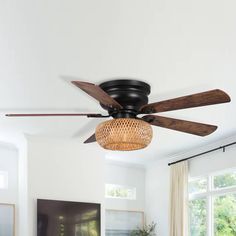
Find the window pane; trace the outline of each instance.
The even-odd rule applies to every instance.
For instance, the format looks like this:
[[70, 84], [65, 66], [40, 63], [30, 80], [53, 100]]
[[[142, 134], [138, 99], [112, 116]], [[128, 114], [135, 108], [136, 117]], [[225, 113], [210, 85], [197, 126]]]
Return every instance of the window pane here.
[[136, 188], [131, 187], [127, 187], [118, 185], [110, 184], [106, 184], [106, 197], [109, 198], [119, 198], [124, 199], [135, 200], [136, 198]]
[[190, 235], [193, 236], [206, 236], [207, 234], [207, 209], [206, 198], [201, 198], [190, 201], [189, 209], [190, 207], [190, 221], [189, 219], [190, 227]]
[[236, 171], [233, 171], [231, 172], [219, 175], [214, 176], [214, 180], [213, 178], [214, 183], [214, 187], [215, 189], [219, 189], [229, 187], [236, 186]]
[[215, 236], [235, 236], [236, 234], [236, 194], [228, 194], [226, 195], [220, 196], [215, 198], [214, 203], [214, 220]]
[[207, 178], [203, 177], [204, 178], [201, 178], [190, 180], [189, 185], [189, 194], [192, 194], [203, 193], [207, 191]]

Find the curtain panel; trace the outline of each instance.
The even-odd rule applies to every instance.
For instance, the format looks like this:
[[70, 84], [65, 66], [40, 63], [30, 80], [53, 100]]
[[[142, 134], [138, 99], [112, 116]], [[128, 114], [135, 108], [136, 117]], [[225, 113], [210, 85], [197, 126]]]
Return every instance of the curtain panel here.
[[170, 176], [170, 230], [170, 236], [188, 236], [188, 163], [189, 162], [186, 161], [171, 165]]

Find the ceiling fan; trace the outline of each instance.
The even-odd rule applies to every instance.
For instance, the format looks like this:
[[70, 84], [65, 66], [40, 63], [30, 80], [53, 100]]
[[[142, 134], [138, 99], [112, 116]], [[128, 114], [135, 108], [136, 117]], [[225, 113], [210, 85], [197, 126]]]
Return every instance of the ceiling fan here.
[[[216, 130], [217, 126], [189, 121], [170, 118], [161, 116], [153, 115], [155, 113], [177, 110], [223, 103], [230, 102], [230, 97], [224, 91], [217, 89], [190, 95], [148, 104], [148, 96], [150, 93], [150, 85], [144, 82], [136, 80], [120, 79], [105, 82], [99, 85], [80, 81], [72, 81], [73, 84], [78, 87], [99, 102], [102, 108], [109, 113], [106, 115], [90, 113], [78, 113], [40, 114], [5, 114], [9, 117], [17, 117], [56, 116], [86, 116], [90, 118], [106, 118], [111, 117], [114, 119], [99, 124], [94, 135], [88, 138], [84, 143], [98, 142], [103, 148], [114, 150], [137, 150], [145, 147], [151, 142], [152, 132], [151, 125], [162, 127], [191, 134], [201, 136], [205, 136], [210, 134]], [[140, 118], [138, 115], [146, 114]]]

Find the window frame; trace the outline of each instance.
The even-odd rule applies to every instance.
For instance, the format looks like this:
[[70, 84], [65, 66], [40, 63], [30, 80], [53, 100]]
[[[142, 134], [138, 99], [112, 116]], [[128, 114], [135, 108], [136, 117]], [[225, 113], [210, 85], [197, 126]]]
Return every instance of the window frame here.
[[202, 198], [206, 198], [207, 206], [207, 225], [207, 235], [205, 236], [214, 236], [214, 198], [218, 197], [219, 196], [230, 194], [236, 194], [236, 186], [232, 186], [219, 189], [215, 189], [214, 186], [214, 176], [226, 174], [231, 172], [236, 171], [236, 168], [229, 168], [231, 169], [226, 169], [221, 171], [213, 172], [206, 175], [197, 176], [193, 178], [189, 178], [189, 182], [190, 182], [197, 179], [206, 178], [207, 182], [207, 187], [206, 192], [202, 193], [195, 193], [189, 194], [189, 198], [188, 201], [190, 201]]

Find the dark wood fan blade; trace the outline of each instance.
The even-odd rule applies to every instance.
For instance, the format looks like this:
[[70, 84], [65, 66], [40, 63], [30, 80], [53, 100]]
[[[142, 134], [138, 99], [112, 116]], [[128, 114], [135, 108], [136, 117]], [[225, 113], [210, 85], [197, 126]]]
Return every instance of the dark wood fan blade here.
[[205, 136], [210, 134], [216, 130], [217, 128], [217, 126], [206, 124], [194, 122], [183, 120], [175, 119], [166, 117], [151, 115], [147, 115], [141, 118], [152, 125], [158, 126], [174, 130], [191, 134], [201, 136]]
[[208, 91], [191, 95], [180, 97], [173, 99], [168, 100], [149, 104], [146, 105], [141, 108], [140, 114], [148, 114], [162, 112], [175, 110], [202, 106], [211, 105], [229, 102], [231, 100], [228, 94], [227, 95], [224, 91], [217, 89], [209, 91]]
[[94, 133], [93, 135], [88, 138], [88, 139], [84, 141], [85, 144], [89, 143], [96, 142], [96, 137]]
[[56, 116], [84, 116], [94, 118], [101, 118], [110, 117], [108, 116], [104, 116], [100, 114], [83, 113], [82, 114], [80, 113], [53, 113], [37, 114], [30, 114], [24, 113], [26, 114], [5, 114], [5, 116], [10, 117], [39, 117]]
[[72, 83], [91, 96], [97, 100], [102, 104], [108, 107], [119, 109], [122, 109], [122, 106], [115, 100], [102, 89], [98, 86], [91, 83], [84, 82], [78, 81], [72, 81]]

